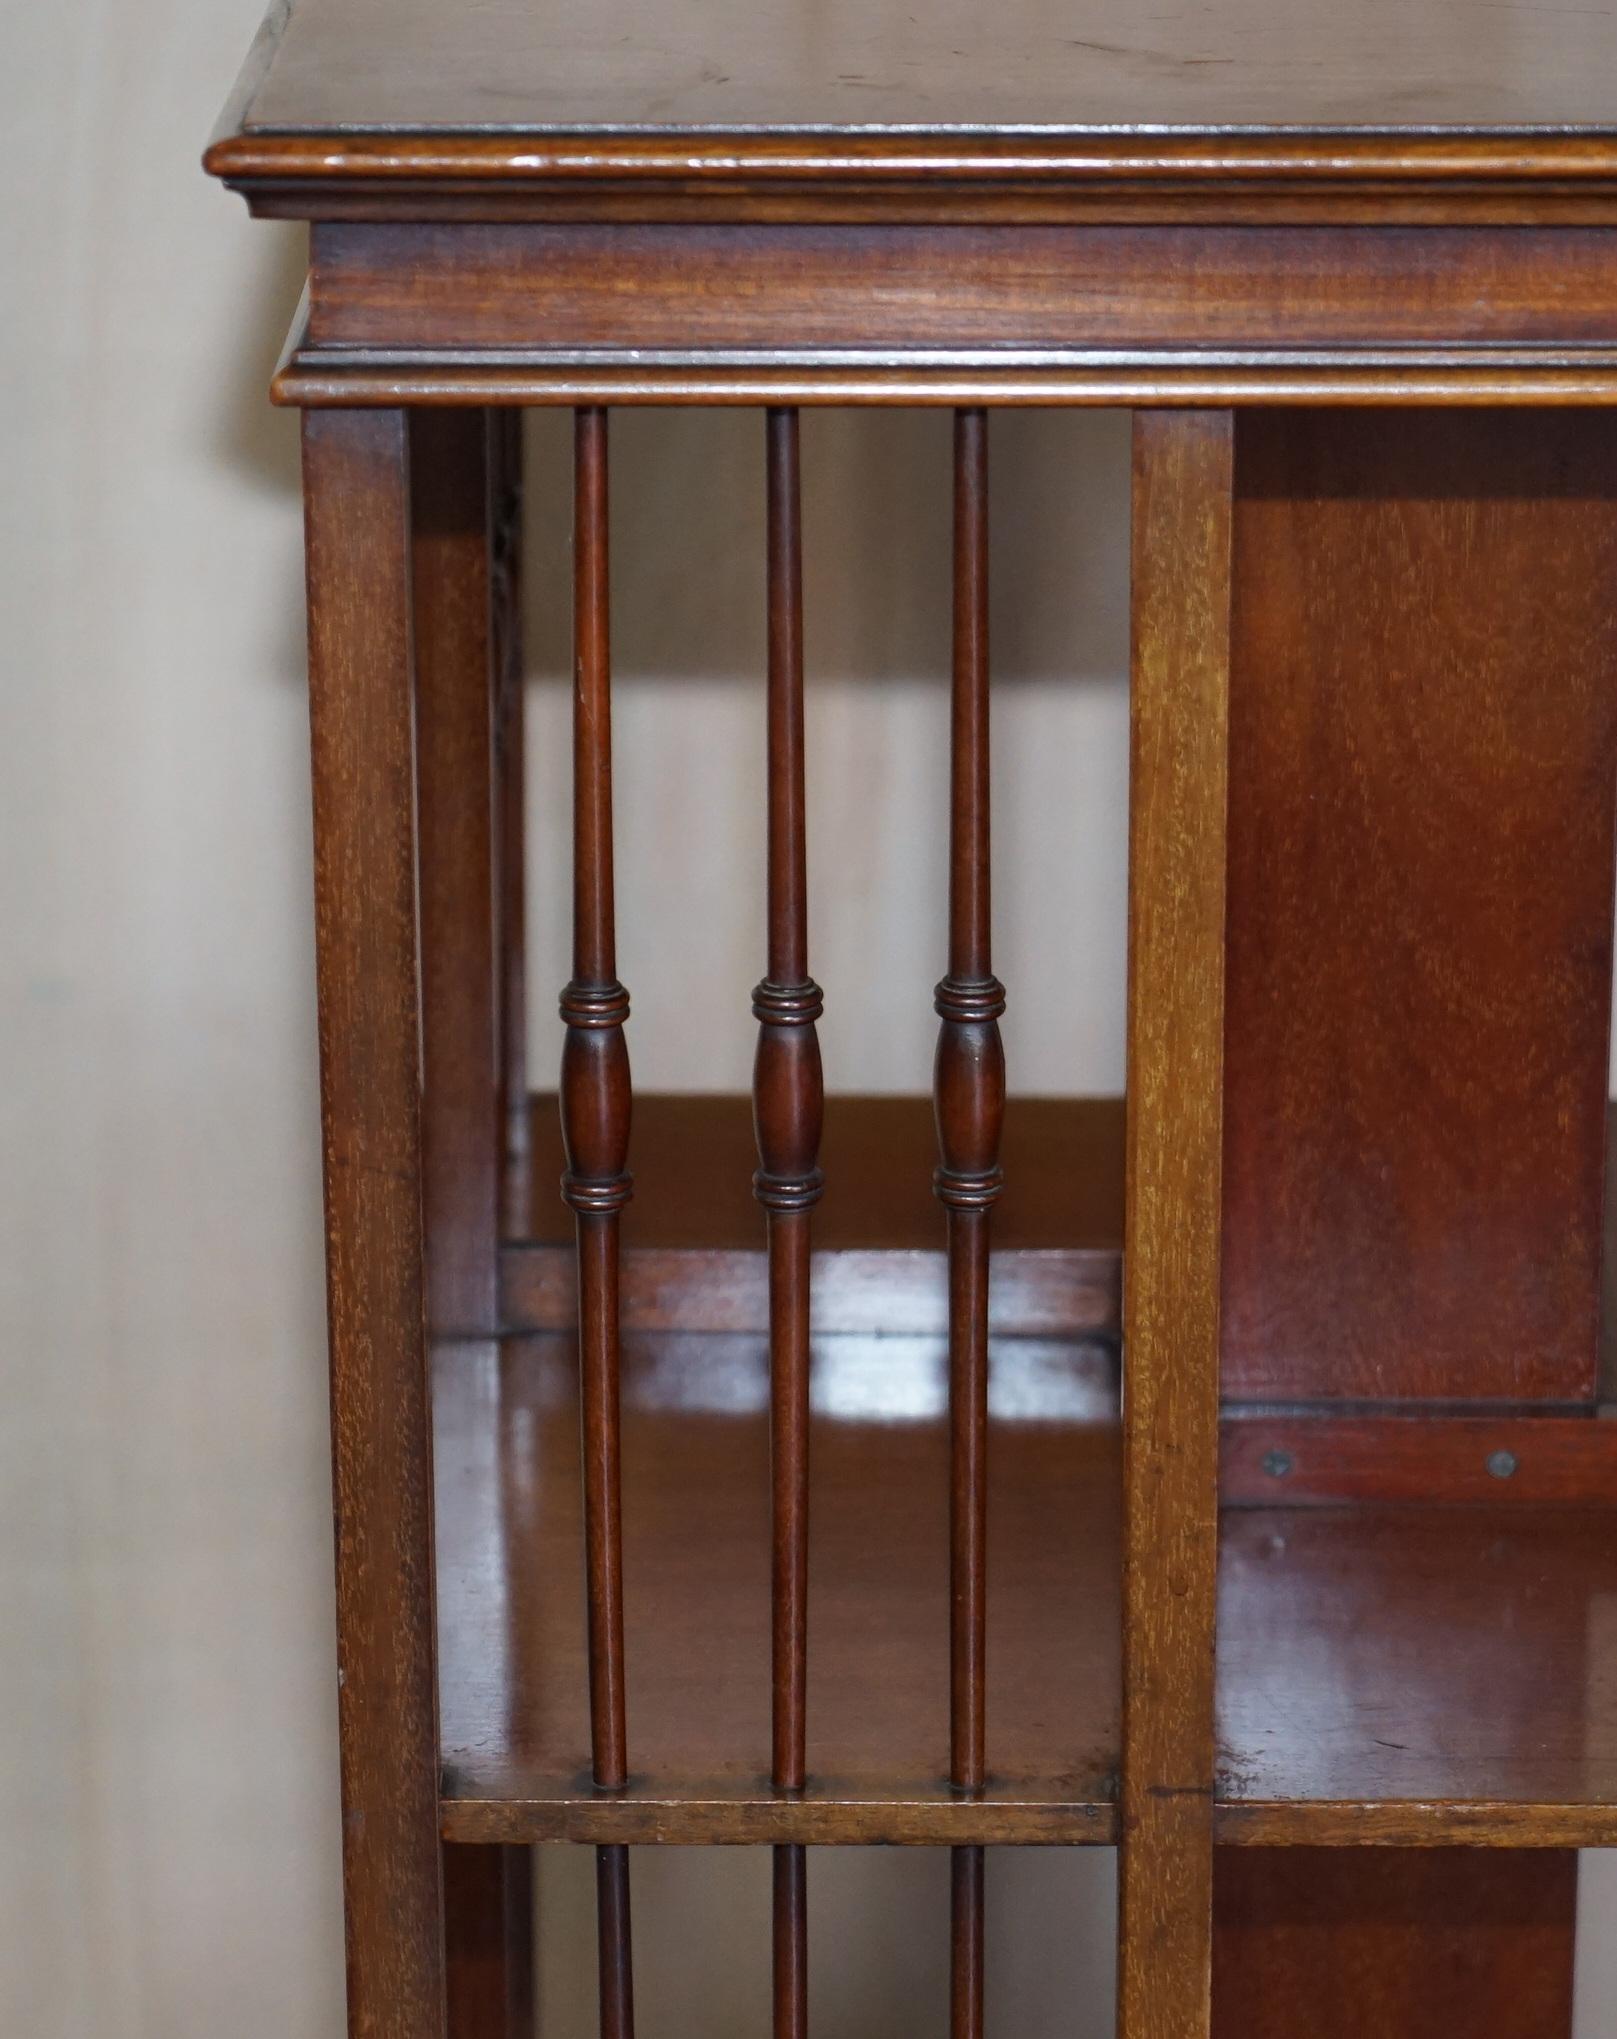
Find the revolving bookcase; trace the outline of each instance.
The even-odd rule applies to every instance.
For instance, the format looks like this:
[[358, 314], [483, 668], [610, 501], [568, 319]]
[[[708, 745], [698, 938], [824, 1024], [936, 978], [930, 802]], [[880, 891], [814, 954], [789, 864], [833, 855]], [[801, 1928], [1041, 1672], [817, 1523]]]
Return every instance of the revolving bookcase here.
[[[1617, 1840], [1617, 1462], [1602, 1346], [1617, 752], [1617, 16], [1414, 3], [1384, 37], [1324, 2], [986, 11], [691, 0], [296, 0], [272, 13], [206, 160], [261, 215], [310, 222], [309, 290], [273, 392], [303, 413], [350, 2031], [371, 2039], [518, 2039], [533, 2032], [532, 1849], [597, 1851], [601, 2032], [632, 2031], [631, 1861], [640, 1847], [751, 1842], [773, 1849], [773, 2031], [807, 2033], [813, 1850], [884, 1843], [949, 1849], [951, 2030], [980, 2034], [993, 1847], [1117, 1845], [1122, 2039], [1568, 2035], [1577, 1853]], [[613, 407], [754, 406], [768, 634], [757, 699], [768, 814], [754, 1096], [634, 1098], [614, 921], [608, 484]], [[949, 840], [914, 849], [948, 867], [933, 1099], [826, 1097], [808, 940], [799, 423], [806, 405], [930, 406], [954, 475]], [[990, 939], [988, 467], [996, 411], [1009, 405], [1133, 411], [1128, 1101], [1009, 1098]], [[530, 1082], [523, 904], [522, 408], [574, 412], [573, 966], [555, 1027], [559, 1077]]]

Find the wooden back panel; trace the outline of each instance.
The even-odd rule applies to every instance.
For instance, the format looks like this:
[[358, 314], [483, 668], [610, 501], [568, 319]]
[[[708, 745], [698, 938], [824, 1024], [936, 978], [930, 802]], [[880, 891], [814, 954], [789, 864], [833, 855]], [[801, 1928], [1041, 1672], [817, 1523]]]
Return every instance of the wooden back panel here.
[[1617, 775], [1617, 423], [1603, 413], [1248, 413], [1238, 425], [1230, 762], [1223, 1388], [1229, 1400], [1408, 1399], [1590, 1400], [1595, 1390]]

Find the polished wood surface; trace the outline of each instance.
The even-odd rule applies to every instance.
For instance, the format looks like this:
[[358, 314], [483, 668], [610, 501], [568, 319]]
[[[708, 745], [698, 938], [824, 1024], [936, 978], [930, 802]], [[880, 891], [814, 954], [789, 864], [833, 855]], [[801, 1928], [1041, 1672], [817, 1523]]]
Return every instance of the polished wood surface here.
[[[1121, 2039], [1347, 2030], [1566, 2039], [1575, 1847], [1617, 1840], [1617, 1684], [1606, 1673], [1614, 1455], [1595, 1413], [1617, 778], [1612, 427], [1589, 408], [1617, 403], [1617, 14], [1422, 0], [1375, 24], [1318, 0], [1177, 0], [1147, 20], [1118, 0], [1000, 20], [960, 0], [850, 10], [699, 0], [294, 0], [273, 12], [207, 162], [260, 212], [312, 221], [310, 292], [275, 395], [314, 408], [307, 444], [352, 2030], [409, 2039], [472, 2022], [523, 2029], [510, 1847], [557, 1838], [597, 1845], [601, 2031], [631, 2035], [630, 1844], [774, 1843], [775, 2030], [802, 2039], [808, 2012], [806, 1846], [828, 1841], [951, 1845], [952, 2030], [981, 2032], [986, 1844], [1119, 1841]], [[663, 1099], [642, 1114], [648, 1206], [627, 1218], [630, 1085], [612, 929], [605, 411], [615, 401], [771, 405], [770, 919], [757, 1082], [758, 1218], [745, 1119], [726, 1102]], [[910, 1099], [821, 1106], [807, 961], [793, 405], [951, 403], [959, 432], [951, 934], [936, 1092], [949, 1253], [925, 1204], [925, 1117]], [[1128, 1118], [1003, 1101], [987, 921], [986, 405], [1136, 405]], [[512, 428], [470, 458], [490, 405], [577, 404], [574, 971], [563, 1001], [562, 1143], [524, 1097]], [[437, 1345], [427, 1452], [421, 1196], [433, 1324], [558, 1332]], [[1127, 1232], [1127, 1394], [1117, 1396], [1120, 1233]], [[417, 1070], [412, 881], [420, 868], [422, 1070]], [[501, 1245], [489, 1216], [491, 1127], [503, 1127]], [[574, 1272], [564, 1273], [556, 1176], [577, 1221]], [[1003, 1125], [1010, 1189], [987, 1257]], [[412, 628], [423, 712], [411, 785]]]
[[560, 999], [565, 1032], [559, 1100], [565, 1163], [561, 1196], [574, 1215], [577, 1244], [587, 1603], [589, 1622], [593, 1777], [600, 1788], [620, 1789], [628, 1776], [623, 1654], [618, 1318], [618, 1214], [633, 1190], [626, 1166], [630, 1123], [630, 1077], [624, 1030], [629, 998], [616, 976], [611, 779], [607, 468], [607, 430], [604, 412], [579, 412], [576, 429], [574, 574], [575, 578], [573, 748], [574, 828], [573, 974]]
[[1220, 1796], [1252, 1812], [1251, 1831], [1306, 1840], [1318, 1818], [1365, 1841], [1377, 1838], [1377, 1805], [1422, 1806], [1431, 1839], [1457, 1835], [1445, 1806], [1476, 1805], [1498, 1835], [1531, 1836], [1534, 1806], [1583, 1808], [1582, 1834], [1617, 1839], [1617, 1633], [1605, 1612], [1617, 1580], [1617, 1546], [1609, 1510], [1410, 1505], [1240, 1512], [1224, 1516], [1220, 1580], [1219, 1685]]
[[[446, 1831], [456, 1836], [535, 1839], [945, 1841], [963, 1829], [985, 1840], [1110, 1840], [1118, 1743], [1116, 1379], [1103, 1349], [1011, 1340], [993, 1351], [988, 1788], [979, 1804], [947, 1790], [946, 1348], [943, 1340], [817, 1340], [808, 1791], [799, 1801], [770, 1789], [768, 1357], [765, 1339], [663, 1336], [624, 1341], [626, 1655], [637, 1729], [630, 1789], [606, 1798], [590, 1789], [575, 1371], [563, 1337], [440, 1347], [435, 1386]], [[1617, 1550], [1608, 1509], [1503, 1504], [1227, 1510], [1220, 1529], [1217, 1838], [1231, 1844], [1574, 1846], [1617, 1842], [1617, 1627]]]
[[[989, 1295], [991, 1214], [1004, 1186], [1000, 1153], [1007, 1078], [998, 1022], [1006, 997], [991, 968], [990, 735], [988, 419], [982, 410], [962, 410], [955, 416], [948, 968], [934, 995], [940, 1026], [935, 1062], [934, 1095], [940, 1159], [933, 1186], [945, 1210], [949, 1288], [950, 1458], [950, 1784], [976, 1794], [984, 1787], [986, 1723]], [[955, 1850], [952, 1866], [951, 2032], [954, 2039], [982, 2039], [984, 1979], [984, 1859], [978, 1847]]]
[[[754, 1078], [754, 1118], [759, 1163], [752, 1189], [765, 1214], [770, 1302], [770, 1350], [772, 1783], [781, 1790], [800, 1793], [806, 1785], [809, 1517], [811, 1213], [824, 1188], [818, 1157], [825, 1094], [816, 1025], [823, 1006], [821, 991], [809, 975], [799, 419], [793, 410], [772, 410], [766, 415], [767, 711], [766, 975], [752, 996], [759, 1029]], [[773, 1889], [773, 2029], [776, 2039], [808, 2039], [807, 1867], [803, 1847], [796, 1843], [776, 1850]]]
[[403, 130], [756, 128], [832, 131], [914, 127], [1213, 129], [1254, 124], [1291, 128], [1462, 129], [1617, 125], [1617, 22], [1602, 9], [1559, 13], [1512, 0], [1480, 17], [1461, 0], [1412, 0], [1393, 18], [1373, 21], [1320, 0], [1228, 0], [1215, 10], [1176, 0], [1143, 15], [1124, 0], [1041, 1], [1005, 21], [964, 0], [882, 1], [831, 13], [807, 0], [549, 0], [541, 10], [514, 0], [447, 6], [427, 0], [295, 0], [238, 122], [252, 133], [378, 127]]
[[444, 1998], [442, 1891], [435, 1780], [438, 1736], [432, 1607], [432, 1463], [425, 1327], [412, 675], [409, 441], [404, 413], [308, 418], [303, 436], [315, 860], [315, 906], [333, 1447], [342, 1823], [350, 2032], [370, 2039], [440, 2039]]
[[576, 226], [470, 224], [452, 229], [322, 222], [313, 233], [308, 339], [315, 348], [474, 349], [498, 361], [502, 350], [536, 349], [564, 359], [582, 349], [662, 349], [697, 365], [717, 350], [752, 350], [755, 367], [817, 350], [851, 350], [856, 362], [1009, 348], [1036, 365], [1044, 349], [1108, 349], [1126, 354], [1370, 348], [1386, 363], [1392, 349], [1538, 345], [1568, 353], [1609, 344], [1617, 326], [1617, 258], [1608, 233], [1592, 228], [1546, 229], [1528, 236], [1463, 229], [903, 225], [888, 222], [852, 227], [794, 227], [789, 234], [721, 225]]
[[[621, 1791], [629, 1780], [624, 1639], [619, 1304], [619, 1214], [633, 1191], [627, 1165], [631, 1110], [630, 1071], [624, 1029], [630, 1002], [616, 971], [612, 793], [608, 431], [606, 412], [584, 408], [576, 414], [574, 471], [573, 918], [572, 976], [561, 994], [560, 1015], [565, 1028], [559, 1100], [566, 1163], [561, 1188], [576, 1227], [583, 1526], [592, 1784], [601, 1791]], [[633, 2039], [633, 2001], [629, 1866], [625, 1847], [606, 1844], [597, 1849], [597, 1916], [601, 2039]]]
[[525, 814], [525, 674], [522, 578], [524, 475], [522, 413], [508, 409], [489, 412], [492, 510], [493, 650], [495, 673], [495, 890], [497, 921], [497, 1010], [501, 1179], [499, 1193], [501, 1237], [518, 1228], [517, 1206], [528, 1153], [530, 1122], [527, 1045]]
[[533, 1931], [534, 1887], [532, 1850], [523, 1846], [447, 1844], [443, 1857], [447, 2001], [446, 2039], [536, 2039]]
[[489, 416], [478, 412], [418, 412], [411, 420], [412, 552], [423, 1065], [423, 1193], [429, 1319], [435, 1332], [491, 1335], [498, 1327], [497, 1253], [499, 1158], [493, 813], [494, 716], [492, 517]]
[[1118, 2039], [1206, 2039], [1210, 1981], [1214, 1632], [1216, 1573], [1226, 781], [1233, 419], [1228, 412], [1138, 413], [1134, 423], [1131, 688], [1130, 912], [1124, 1330], [1127, 1365], [1123, 1450], [1123, 1708]]
[[1486, 1416], [1470, 1413], [1476, 1405], [1386, 1413], [1374, 1414], [1332, 1411], [1239, 1409], [1228, 1414], [1222, 1430], [1220, 1489], [1224, 1503], [1263, 1507], [1327, 1506], [1368, 1501], [1479, 1502], [1497, 1506], [1563, 1505], [1610, 1508], [1617, 1505], [1617, 1423], [1593, 1413], [1546, 1416], [1501, 1410]]
[[[1120, 1257], [1123, 1233], [1124, 1110], [1122, 1098], [1045, 1098], [1010, 1095], [1001, 1143], [1006, 1182], [995, 1211], [995, 1282], [1008, 1254], [1055, 1252]], [[750, 1099], [743, 1093], [639, 1093], [635, 1101], [634, 1144], [636, 1195], [622, 1217], [625, 1246], [638, 1251], [743, 1248], [758, 1244], [758, 1214], [750, 1186], [755, 1159]], [[937, 1152], [933, 1101], [921, 1095], [850, 1095], [828, 1095], [820, 1151], [827, 1187], [815, 1214], [815, 1243], [826, 1252], [936, 1252], [940, 1219], [932, 1188]], [[533, 1159], [522, 1237], [533, 1243], [556, 1243], [566, 1238], [566, 1216], [555, 1191], [563, 1166], [555, 1097], [541, 1094], [532, 1100]]]
[[1556, 1852], [1527, 1858], [1452, 1851], [1378, 1851], [1374, 1858], [1289, 1849], [1221, 1852], [1219, 1860], [1213, 2039], [1292, 2039], [1303, 2030], [1313, 2039], [1424, 2039], [1443, 2031], [1472, 2039], [1544, 2039], [1571, 2031], [1576, 1857]]
[[991, 968], [991, 883], [989, 810], [988, 492], [986, 415], [962, 411], [956, 418], [948, 970], [935, 995], [940, 1022], [934, 1089], [940, 1159], [933, 1185], [946, 1214], [950, 1302], [951, 1546], [951, 1781], [962, 1790], [981, 1790], [984, 1779], [984, 1672], [987, 1610], [985, 1588], [990, 1219], [1004, 1182], [1000, 1151], [1005, 1099], [1005, 1066], [998, 1022], [1006, 997]]
[[1223, 1372], [1233, 1399], [1504, 1398], [1521, 1402], [1591, 1400], [1596, 1371], [1617, 787], [1617, 430], [1601, 415], [1459, 417], [1417, 413], [1396, 421], [1293, 413], [1242, 418], [1237, 466], [1235, 679], [1232, 687], [1229, 1008]]
[[988, 1783], [980, 1801], [950, 1791], [948, 1776], [948, 1452], [945, 1341], [838, 1339], [816, 1341], [807, 1721], [808, 1787], [800, 1797], [772, 1790], [767, 1340], [626, 1337], [623, 1369], [624, 1591], [633, 1766], [627, 1791], [607, 1796], [591, 1790], [579, 1492], [577, 1376], [569, 1339], [558, 1337], [440, 1348], [435, 1396], [446, 1833], [459, 1838], [726, 1841], [1110, 1839], [1117, 1744], [1117, 1452], [1115, 1368], [1105, 1349], [1011, 1341], [995, 1353], [988, 1579], [995, 1642], [987, 1665]]
[[[625, 1328], [758, 1332], [769, 1326], [768, 1281], [748, 1179], [754, 1156], [750, 1101], [744, 1095], [644, 1094], [636, 1098], [634, 1148], [638, 1195], [625, 1211], [621, 1306]], [[998, 1209], [989, 1325], [1000, 1336], [1117, 1336], [1120, 1330], [1123, 1100], [1011, 1098], [1007, 1101], [1003, 1147], [1010, 1175]], [[947, 1272], [930, 1185], [936, 1140], [931, 1102], [918, 1096], [830, 1096], [821, 1150], [830, 1192], [817, 1208], [811, 1282], [813, 1323], [824, 1332], [942, 1333], [948, 1322]], [[566, 1330], [576, 1322], [576, 1279], [555, 1186], [563, 1167], [555, 1098], [533, 1099], [531, 1162], [512, 1173], [507, 1208], [521, 1216], [521, 1232], [501, 1250], [502, 1322], [518, 1330]]]

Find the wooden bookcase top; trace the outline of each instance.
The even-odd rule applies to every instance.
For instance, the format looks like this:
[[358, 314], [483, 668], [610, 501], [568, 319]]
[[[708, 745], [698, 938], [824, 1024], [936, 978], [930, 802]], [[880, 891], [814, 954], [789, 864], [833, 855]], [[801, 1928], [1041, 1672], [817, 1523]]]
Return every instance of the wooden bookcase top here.
[[678, 130], [848, 134], [903, 130], [1206, 132], [1227, 128], [1527, 131], [1542, 128], [1617, 129], [1617, 12], [1606, 7], [1432, 0], [1345, 6], [1338, 0], [1173, 0], [1143, 8], [1131, 0], [1032, 0], [1007, 10], [952, 0], [537, 0], [294, 0], [271, 17], [271, 48], [240, 119], [244, 133], [382, 130], [431, 134], [493, 130], [632, 132]]
[[559, 193], [576, 209], [609, 187], [618, 217], [661, 217], [718, 198], [758, 218], [821, 217], [833, 199], [939, 217], [965, 193], [992, 193], [998, 217], [1037, 216], [1039, 204], [1188, 209], [1215, 191], [1224, 217], [1273, 217], [1276, 202], [1308, 201], [1310, 218], [1346, 204], [1359, 217], [1434, 217], [1460, 202], [1502, 222], [1609, 199], [1617, 161], [1617, 8], [1433, 0], [1351, 7], [1334, 0], [1174, 0], [1144, 9], [1127, 0], [1036, 0], [1007, 11], [964, 0], [890, 0], [834, 6], [808, 0], [280, 0], [267, 20], [207, 157], [210, 170], [291, 212], [290, 192], [317, 218], [356, 184], [413, 193], [456, 194], [457, 217], [475, 216], [495, 192]]

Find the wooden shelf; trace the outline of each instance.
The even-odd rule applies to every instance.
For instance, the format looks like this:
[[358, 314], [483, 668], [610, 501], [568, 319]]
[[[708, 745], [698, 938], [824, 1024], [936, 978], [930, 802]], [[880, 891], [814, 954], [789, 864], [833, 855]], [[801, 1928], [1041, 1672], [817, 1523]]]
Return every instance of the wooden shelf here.
[[809, 1663], [810, 1791], [796, 1803], [769, 1791], [768, 1491], [764, 1344], [756, 1339], [629, 1338], [623, 1376], [625, 1582], [631, 1790], [608, 1798], [588, 1783], [577, 1411], [572, 1345], [559, 1337], [442, 1345], [435, 1360], [435, 1416], [444, 1834], [458, 1840], [922, 1842], [1111, 1842], [1119, 1708], [1118, 1481], [1113, 1358], [1106, 1347], [1026, 1345], [1002, 1364], [995, 1405], [1029, 1412], [997, 1422], [993, 1441], [990, 1551], [989, 1792], [964, 1801], [947, 1787], [947, 1470], [941, 1345], [933, 1341], [832, 1339], [817, 1349]]
[[1617, 1514], [1608, 1509], [1427, 1504], [1227, 1511], [1222, 1525], [1219, 1651], [1220, 1839], [1233, 1842], [1608, 1846], [1617, 1842]]
[[[800, 1802], [777, 1800], [766, 1785], [768, 1693], [765, 1357], [761, 1340], [668, 1335], [627, 1340], [624, 1385], [625, 1522], [632, 1789], [608, 1798], [588, 1784], [576, 1402], [571, 1345], [559, 1336], [440, 1347], [435, 1385], [445, 1833], [455, 1839], [675, 1842], [1112, 1842], [1118, 1733], [1117, 1448], [1112, 1360], [1105, 1346], [1013, 1340], [996, 1349], [990, 1601], [990, 1792], [963, 1802], [942, 1781], [946, 1725], [945, 1490], [942, 1349], [934, 1340], [828, 1339], [818, 1346], [810, 1692], [812, 1788]], [[1221, 1843], [1613, 1845], [1617, 1834], [1617, 1516], [1609, 1510], [1500, 1505], [1228, 1509], [1222, 1525], [1219, 1681]]]

